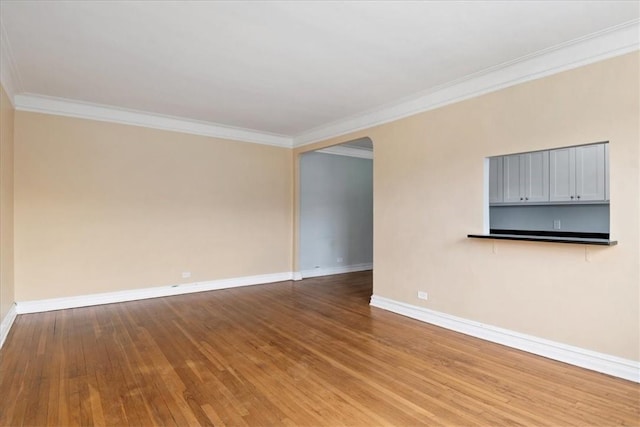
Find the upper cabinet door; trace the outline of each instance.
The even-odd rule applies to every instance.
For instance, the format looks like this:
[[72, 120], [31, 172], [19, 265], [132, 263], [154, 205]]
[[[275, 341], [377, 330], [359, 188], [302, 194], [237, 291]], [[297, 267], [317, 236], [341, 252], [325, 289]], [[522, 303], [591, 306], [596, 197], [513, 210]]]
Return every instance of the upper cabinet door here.
[[610, 189], [609, 168], [609, 144], [607, 143], [608, 144], [604, 144], [605, 156], [605, 200], [609, 201], [610, 199]]
[[503, 200], [503, 157], [491, 157], [489, 165], [489, 203], [501, 203]]
[[604, 201], [606, 196], [605, 161], [605, 144], [598, 144], [578, 147], [575, 147], [576, 192], [576, 199], [579, 201]]
[[522, 191], [524, 184], [524, 164], [521, 165], [521, 155], [518, 154], [514, 155], [503, 156], [503, 202], [507, 203], [524, 202], [524, 195]]
[[524, 161], [524, 170], [525, 174], [524, 181], [524, 192], [525, 202], [549, 202], [549, 151], [541, 151], [539, 152], [533, 152], [520, 155]]
[[574, 200], [575, 194], [575, 148], [564, 148], [549, 151], [550, 161], [550, 201], [570, 201]]

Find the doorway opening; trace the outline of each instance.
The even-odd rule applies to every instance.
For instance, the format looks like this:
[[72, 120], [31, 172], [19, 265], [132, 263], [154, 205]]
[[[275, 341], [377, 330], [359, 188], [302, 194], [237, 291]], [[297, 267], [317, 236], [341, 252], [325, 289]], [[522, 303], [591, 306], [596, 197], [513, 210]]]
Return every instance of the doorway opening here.
[[362, 138], [338, 145], [301, 154], [299, 158], [299, 189], [298, 270], [302, 278], [317, 277], [373, 269], [373, 144], [370, 138]]

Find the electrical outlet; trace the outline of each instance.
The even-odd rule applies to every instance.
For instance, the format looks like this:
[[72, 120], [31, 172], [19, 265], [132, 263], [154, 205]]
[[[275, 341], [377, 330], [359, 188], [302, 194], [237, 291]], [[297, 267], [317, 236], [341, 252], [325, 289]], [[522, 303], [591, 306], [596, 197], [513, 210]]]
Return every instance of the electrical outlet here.
[[424, 291], [418, 291], [417, 295], [419, 299], [427, 300], [428, 298], [428, 293]]
[[554, 220], [553, 222], [553, 226], [554, 230], [560, 230], [561, 228], [561, 220]]
[[182, 278], [190, 278], [191, 276], [191, 272], [185, 271], [187, 272], [182, 272]]

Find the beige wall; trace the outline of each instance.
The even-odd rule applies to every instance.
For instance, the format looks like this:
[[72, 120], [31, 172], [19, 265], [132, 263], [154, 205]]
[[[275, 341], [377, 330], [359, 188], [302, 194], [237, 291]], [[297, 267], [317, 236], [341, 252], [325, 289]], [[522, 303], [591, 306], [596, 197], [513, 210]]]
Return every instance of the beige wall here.
[[[295, 154], [365, 136], [371, 137], [374, 143], [374, 294], [531, 335], [633, 360], [640, 360], [640, 207], [640, 86], [639, 53], [630, 54], [513, 87], [363, 131], [295, 150]], [[483, 159], [489, 156], [595, 142], [610, 140], [611, 234], [620, 243], [613, 247], [467, 239], [466, 233], [480, 233], [483, 229]], [[429, 301], [416, 299], [418, 289], [429, 292]]]
[[0, 322], [4, 319], [14, 303], [13, 228], [13, 162], [14, 140], [14, 109], [4, 89], [0, 85]]
[[[292, 155], [369, 135], [374, 143], [374, 294], [532, 335], [630, 359], [640, 360], [640, 265], [640, 113], [639, 56], [636, 52], [295, 150]], [[22, 112], [15, 113], [15, 300], [24, 301], [292, 270], [292, 209], [296, 209], [291, 179], [298, 171], [290, 150], [107, 123]], [[611, 233], [620, 245], [612, 247], [474, 240], [465, 235], [483, 231], [483, 159], [488, 156], [610, 140], [611, 188]], [[418, 289], [429, 292], [428, 302], [416, 299]], [[192, 271], [193, 278], [181, 280], [181, 271]]]
[[[88, 120], [17, 111], [15, 123], [15, 291], [17, 301], [35, 300], [291, 271], [292, 175], [291, 153], [288, 149]], [[192, 278], [181, 279], [182, 271], [191, 271]]]

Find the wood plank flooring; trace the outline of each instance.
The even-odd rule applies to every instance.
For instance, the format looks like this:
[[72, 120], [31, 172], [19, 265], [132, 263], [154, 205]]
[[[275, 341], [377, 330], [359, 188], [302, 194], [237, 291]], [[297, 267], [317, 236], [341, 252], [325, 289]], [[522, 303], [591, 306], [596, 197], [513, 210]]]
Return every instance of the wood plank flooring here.
[[306, 280], [18, 316], [0, 355], [0, 426], [138, 425], [315, 426], [426, 425], [430, 426], [513, 425], [536, 426], [599, 426], [640, 424], [640, 385], [578, 368], [449, 331], [370, 307], [371, 272], [361, 272]]

